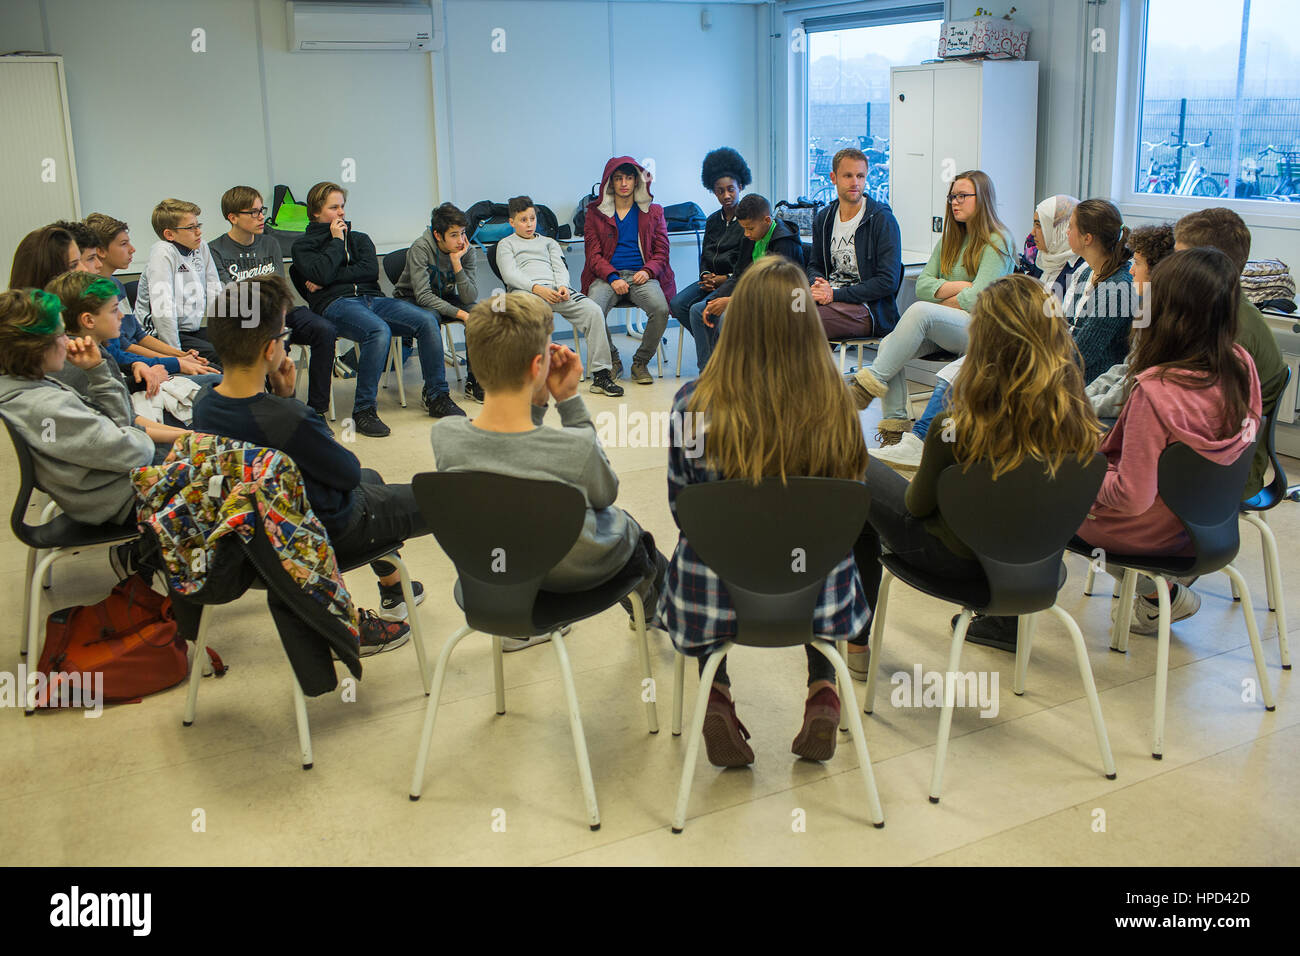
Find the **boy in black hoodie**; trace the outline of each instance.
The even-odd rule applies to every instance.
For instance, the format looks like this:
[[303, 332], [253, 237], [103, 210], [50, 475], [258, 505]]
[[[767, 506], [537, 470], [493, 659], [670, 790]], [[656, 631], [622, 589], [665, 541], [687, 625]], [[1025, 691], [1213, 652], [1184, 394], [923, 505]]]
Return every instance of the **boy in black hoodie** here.
[[391, 431], [377, 416], [376, 405], [379, 380], [385, 368], [392, 335], [416, 339], [424, 382], [422, 401], [432, 418], [466, 414], [450, 398], [444, 371], [444, 361], [439, 322], [433, 314], [409, 302], [383, 296], [378, 282], [379, 268], [374, 245], [366, 234], [353, 231], [344, 218], [345, 191], [335, 183], [323, 182], [313, 186], [307, 196], [308, 212], [312, 219], [303, 237], [293, 242], [291, 278], [300, 283], [311, 311], [335, 323], [341, 336], [358, 342], [361, 356], [352, 415], [357, 433], [371, 437], [386, 437]]
[[803, 268], [805, 266], [802, 243], [797, 230], [783, 220], [773, 218], [771, 206], [766, 198], [757, 194], [750, 194], [741, 199], [737, 207], [737, 219], [744, 236], [741, 243], [733, 272], [727, 280], [721, 284], [701, 312], [693, 312], [692, 321], [698, 316], [702, 324], [698, 329], [692, 324], [698, 351], [701, 344], [707, 342], [704, 354], [698, 357], [698, 368], [702, 371], [720, 334], [721, 321], [731, 295], [740, 277], [751, 264], [765, 255], [781, 255]]

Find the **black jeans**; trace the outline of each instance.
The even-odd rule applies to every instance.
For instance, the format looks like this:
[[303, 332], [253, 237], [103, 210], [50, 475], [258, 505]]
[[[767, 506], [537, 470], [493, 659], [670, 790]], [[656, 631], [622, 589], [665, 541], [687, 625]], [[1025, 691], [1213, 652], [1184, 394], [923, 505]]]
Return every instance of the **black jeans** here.
[[[879, 557], [883, 546], [909, 564], [936, 575], [961, 580], [979, 580], [985, 576], [977, 559], [958, 556], [924, 526], [924, 519], [913, 516], [907, 509], [905, 499], [909, 481], [874, 457], [869, 462], [865, 480], [872, 498], [867, 521], [854, 548], [854, 555], [869, 603], [874, 610], [877, 605], [882, 575]], [[869, 635], [865, 632], [851, 642], [860, 645], [867, 643]]]
[[219, 356], [215, 348], [209, 340], [205, 329], [200, 329], [193, 331], [179, 331], [178, 335], [181, 351], [195, 350], [217, 370], [221, 371], [221, 364]]
[[[340, 570], [354, 566], [359, 558], [372, 554], [382, 546], [394, 551], [410, 537], [428, 534], [429, 530], [417, 505], [410, 484], [387, 485], [376, 471], [362, 468], [361, 485], [356, 489], [353, 511], [347, 528], [340, 534], [332, 537], [332, 544]], [[371, 561], [371, 567], [379, 577], [387, 576], [396, 570], [395, 566], [385, 560]]]
[[286, 315], [285, 326], [292, 331], [289, 341], [291, 345], [307, 345], [310, 350], [309, 357], [307, 405], [322, 415], [326, 413], [330, 405], [330, 391], [332, 382], [335, 347], [338, 331], [333, 323], [300, 306], [293, 309]]

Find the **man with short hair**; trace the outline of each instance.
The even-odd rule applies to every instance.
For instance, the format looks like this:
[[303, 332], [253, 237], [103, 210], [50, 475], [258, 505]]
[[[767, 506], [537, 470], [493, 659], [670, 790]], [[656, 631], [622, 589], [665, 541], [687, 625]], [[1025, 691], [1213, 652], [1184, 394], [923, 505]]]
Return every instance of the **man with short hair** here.
[[834, 155], [831, 169], [838, 196], [813, 219], [813, 249], [807, 268], [812, 294], [828, 338], [882, 336], [892, 330], [900, 317], [895, 299], [903, 278], [900, 229], [890, 207], [865, 194], [869, 161], [861, 150], [846, 147]]
[[[235, 186], [225, 192], [221, 199], [221, 212], [230, 227], [228, 232], [210, 241], [208, 246], [222, 283], [245, 281], [268, 275], [285, 276], [283, 255], [277, 239], [265, 233], [266, 209], [261, 193], [252, 186]], [[337, 331], [335, 325], [302, 306], [290, 308], [284, 323], [291, 331], [288, 345], [306, 345], [309, 349], [309, 375], [307, 405], [324, 418], [329, 411]]]

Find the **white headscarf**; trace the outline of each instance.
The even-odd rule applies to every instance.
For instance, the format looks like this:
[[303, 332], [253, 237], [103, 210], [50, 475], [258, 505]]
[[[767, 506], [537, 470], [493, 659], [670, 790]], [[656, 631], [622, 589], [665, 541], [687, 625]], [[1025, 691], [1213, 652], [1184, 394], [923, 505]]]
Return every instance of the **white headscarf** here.
[[1058, 194], [1041, 201], [1036, 207], [1036, 212], [1045, 241], [1044, 247], [1039, 247], [1034, 264], [1042, 270], [1041, 282], [1046, 287], [1050, 287], [1065, 266], [1077, 262], [1080, 257], [1071, 251], [1068, 241], [1068, 226], [1070, 218], [1079, 201], [1073, 197], [1065, 194]]

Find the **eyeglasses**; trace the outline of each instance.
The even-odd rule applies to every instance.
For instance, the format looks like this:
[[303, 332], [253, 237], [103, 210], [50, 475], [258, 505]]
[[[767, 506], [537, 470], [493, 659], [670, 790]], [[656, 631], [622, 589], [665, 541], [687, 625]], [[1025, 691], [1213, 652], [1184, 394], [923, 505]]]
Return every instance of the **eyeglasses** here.
[[950, 193], [947, 198], [949, 203], [959, 203], [975, 196], [975, 193]]
[[279, 342], [283, 345], [287, 345], [289, 339], [292, 334], [292, 329], [287, 328], [275, 337], [275, 341]]
[[251, 216], [259, 218], [264, 218], [266, 214], [264, 206], [254, 209], [240, 210], [238, 214]]
[[196, 231], [201, 229], [203, 225], [201, 222], [196, 222], [195, 224], [187, 226], [179, 226], [173, 227], [174, 231], [190, 230], [194, 230]]

